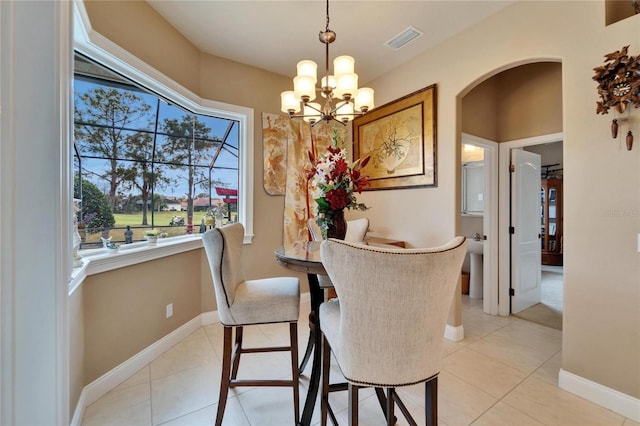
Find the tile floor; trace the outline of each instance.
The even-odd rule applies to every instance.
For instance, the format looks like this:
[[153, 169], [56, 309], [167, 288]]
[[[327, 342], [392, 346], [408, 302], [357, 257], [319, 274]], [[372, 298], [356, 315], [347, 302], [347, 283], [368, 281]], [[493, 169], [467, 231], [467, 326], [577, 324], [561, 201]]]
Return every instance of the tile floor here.
[[561, 313], [563, 312], [563, 266], [554, 266], [542, 265], [541, 278], [541, 303], [546, 305]]
[[[439, 377], [439, 425], [581, 425], [619, 425], [630, 426], [639, 424], [558, 388], [558, 373], [561, 363], [561, 332], [513, 317], [497, 317], [483, 314], [480, 300], [472, 300], [463, 295], [463, 319], [466, 338], [461, 342], [446, 341], [443, 368]], [[210, 425], [214, 422], [220, 378], [219, 374], [222, 343], [222, 326], [216, 324], [201, 328], [87, 408], [82, 425]], [[224, 420], [225, 425], [290, 425], [294, 423], [291, 390], [286, 388], [239, 388], [230, 392]], [[271, 375], [289, 377], [287, 353], [248, 355], [242, 359], [239, 376], [265, 377], [265, 371]], [[288, 343], [288, 328], [285, 324], [245, 328], [245, 341], [254, 345]], [[367, 390], [360, 393], [360, 424], [365, 425], [384, 425], [384, 420], [373, 391]], [[414, 413], [419, 424], [424, 424], [424, 385], [399, 389], [406, 405]], [[346, 394], [337, 392], [331, 396], [340, 424], [346, 424]], [[308, 335], [304, 320], [299, 322], [301, 353]], [[301, 378], [301, 400], [306, 394], [308, 375]], [[315, 405], [313, 424], [319, 424], [319, 404]], [[308, 307], [301, 309], [301, 318], [308, 318]], [[398, 410], [399, 424], [406, 424]], [[331, 374], [340, 375], [334, 366]]]

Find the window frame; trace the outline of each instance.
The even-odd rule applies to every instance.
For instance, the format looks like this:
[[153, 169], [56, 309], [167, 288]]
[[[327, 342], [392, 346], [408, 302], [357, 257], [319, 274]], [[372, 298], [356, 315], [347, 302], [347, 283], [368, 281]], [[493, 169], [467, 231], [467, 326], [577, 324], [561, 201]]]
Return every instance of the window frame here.
[[[210, 115], [239, 121], [239, 172], [238, 191], [240, 195], [238, 201], [238, 219], [245, 227], [244, 244], [251, 244], [253, 239], [253, 209], [254, 109], [202, 98], [193, 93], [93, 30], [83, 4], [79, 2], [74, 2], [74, 50], [90, 59], [119, 73], [160, 96], [171, 101], [196, 114]], [[181, 251], [179, 244], [171, 244], [177, 254]]]

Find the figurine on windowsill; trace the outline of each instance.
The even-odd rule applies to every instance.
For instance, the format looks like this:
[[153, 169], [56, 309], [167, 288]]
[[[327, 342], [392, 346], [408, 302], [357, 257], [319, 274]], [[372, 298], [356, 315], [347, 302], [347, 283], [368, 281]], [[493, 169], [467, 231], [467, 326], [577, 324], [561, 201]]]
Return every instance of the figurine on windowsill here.
[[131, 244], [133, 241], [133, 231], [131, 230], [129, 225], [127, 225], [124, 234], [125, 240], [125, 244]]
[[81, 200], [77, 199], [74, 199], [73, 204], [73, 268], [82, 267], [82, 257], [79, 253], [79, 249], [81, 242], [81, 238], [78, 229], [78, 219], [77, 215], [80, 210], [79, 204]]

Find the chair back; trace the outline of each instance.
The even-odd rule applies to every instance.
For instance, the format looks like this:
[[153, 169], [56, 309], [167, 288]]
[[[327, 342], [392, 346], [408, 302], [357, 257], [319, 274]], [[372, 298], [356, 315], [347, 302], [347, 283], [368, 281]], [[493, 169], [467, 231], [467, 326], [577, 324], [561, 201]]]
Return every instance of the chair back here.
[[369, 227], [369, 218], [361, 218], [347, 221], [347, 227], [346, 234], [344, 240], [352, 242], [363, 242]]
[[235, 322], [231, 316], [230, 309], [234, 302], [236, 287], [245, 280], [243, 264], [243, 251], [244, 229], [242, 223], [234, 223], [209, 230], [203, 234], [202, 240], [208, 259], [213, 280], [218, 312], [222, 324], [231, 324]]
[[[369, 218], [359, 218], [361, 219], [347, 220], [347, 229], [344, 241], [359, 242], [363, 242], [369, 227]], [[317, 223], [315, 218], [309, 218], [307, 222], [309, 231], [311, 235], [312, 241], [322, 241], [323, 239], [320, 227]]]
[[322, 241], [323, 239], [321, 229], [319, 225], [317, 223], [315, 218], [309, 218], [307, 221], [308, 228], [311, 236], [312, 241]]
[[426, 249], [388, 249], [331, 239], [321, 245], [321, 259], [338, 295], [341, 323], [337, 326], [336, 345], [331, 346], [347, 380], [357, 384], [393, 387], [408, 385], [425, 381], [440, 371], [445, 327], [466, 250], [465, 237], [457, 237], [443, 246]]

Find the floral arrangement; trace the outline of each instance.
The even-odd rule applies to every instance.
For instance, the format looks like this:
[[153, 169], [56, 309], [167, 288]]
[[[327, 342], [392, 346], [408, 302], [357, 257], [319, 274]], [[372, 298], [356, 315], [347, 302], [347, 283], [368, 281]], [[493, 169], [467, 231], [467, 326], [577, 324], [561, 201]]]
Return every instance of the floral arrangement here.
[[316, 160], [314, 153], [310, 151], [309, 156], [312, 166], [307, 175], [311, 182], [313, 197], [317, 205], [318, 212], [316, 221], [325, 235], [328, 228], [332, 225], [335, 212], [345, 209], [365, 210], [369, 208], [365, 204], [357, 202], [355, 192], [361, 193], [363, 188], [369, 184], [367, 176], [363, 175], [361, 171], [368, 164], [370, 157], [355, 160], [352, 164], [348, 163], [345, 150], [338, 145], [338, 130], [334, 127], [333, 131], [332, 142], [326, 153]]

